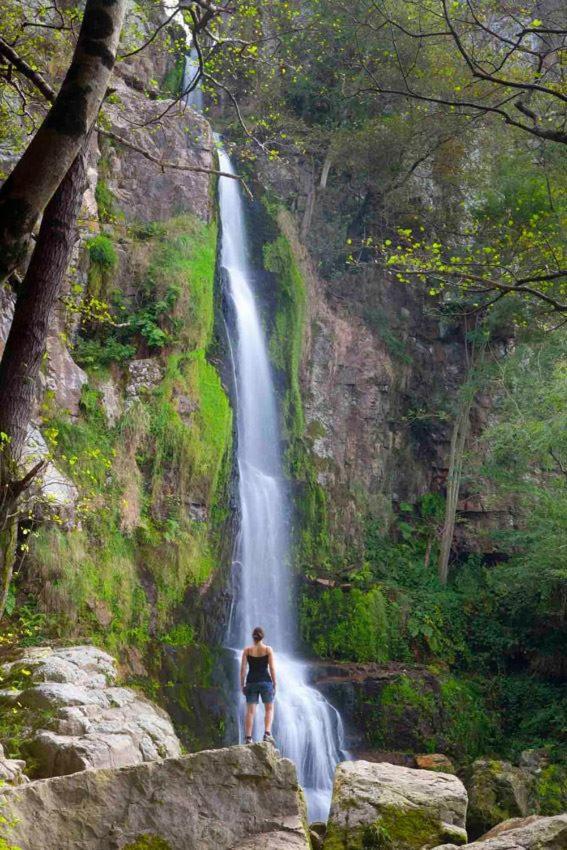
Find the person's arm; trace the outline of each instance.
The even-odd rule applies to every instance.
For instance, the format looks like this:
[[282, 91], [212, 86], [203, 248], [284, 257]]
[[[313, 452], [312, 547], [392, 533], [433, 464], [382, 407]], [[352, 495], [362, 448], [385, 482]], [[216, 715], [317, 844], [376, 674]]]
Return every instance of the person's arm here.
[[246, 672], [247, 662], [247, 654], [246, 649], [243, 652], [241, 661], [240, 672], [240, 684], [242, 692], [244, 693]]
[[275, 659], [273, 650], [270, 647], [269, 654], [269, 662], [268, 660], [270, 674], [273, 683], [274, 691], [276, 688], [276, 678]]

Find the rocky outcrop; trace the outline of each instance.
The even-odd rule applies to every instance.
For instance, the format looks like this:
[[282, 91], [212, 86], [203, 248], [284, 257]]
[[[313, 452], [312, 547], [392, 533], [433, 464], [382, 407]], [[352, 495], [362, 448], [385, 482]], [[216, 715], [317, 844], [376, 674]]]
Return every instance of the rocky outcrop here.
[[[446, 750], [447, 714], [444, 710], [440, 690], [440, 678], [423, 666], [392, 662], [385, 664], [320, 662], [312, 667], [313, 683], [340, 712], [345, 724], [347, 736], [346, 745], [349, 750], [362, 753], [370, 748], [410, 753], [421, 753], [433, 741], [440, 750]], [[403, 700], [403, 694], [409, 691], [418, 696], [413, 700]]]
[[25, 761], [17, 759], [12, 759], [6, 758], [3, 747], [0, 743], [0, 784], [5, 783], [13, 785], [22, 785], [29, 781], [24, 772], [25, 768]]
[[66, 775], [89, 768], [120, 767], [180, 755], [180, 745], [168, 715], [148, 699], [128, 688], [116, 686], [117, 672], [115, 659], [91, 645], [55, 649], [47, 647], [26, 650], [16, 659], [0, 667], [3, 684], [0, 701], [5, 707], [16, 706], [30, 735], [24, 747], [33, 759], [36, 776], [43, 777]]
[[289, 760], [280, 758], [271, 744], [254, 744], [198, 753], [190, 756], [115, 770], [86, 771], [75, 775], [34, 782], [21, 789], [4, 789], [0, 798], [3, 816], [13, 824], [6, 837], [23, 850], [167, 850], [308, 850], [309, 846], [304, 828], [305, 809], [294, 766]]
[[479, 759], [474, 762], [468, 776], [465, 780], [469, 797], [469, 807], [467, 817], [467, 828], [473, 839], [483, 834], [500, 822], [511, 818], [524, 817], [530, 812], [530, 800], [533, 782], [528, 772], [505, 761], [485, 759]]
[[[183, 104], [173, 105], [171, 101], [152, 101], [117, 77], [114, 104], [107, 107], [107, 115], [113, 132], [127, 139], [153, 157], [154, 162], [135, 150], [125, 146], [109, 147], [106, 153], [108, 161], [108, 184], [122, 213], [128, 221], [150, 222], [166, 220], [183, 212], [190, 212], [205, 220], [209, 219], [212, 212], [212, 200], [209, 190], [209, 174], [196, 171], [183, 170], [184, 166], [208, 169], [214, 167], [214, 148], [210, 124], [201, 116]], [[155, 160], [170, 163], [177, 167], [160, 169]]]
[[459, 844], [466, 843], [465, 819], [467, 800], [466, 790], [458, 778], [453, 775], [407, 768], [384, 763], [377, 764], [361, 761], [341, 763], [336, 770], [329, 823], [324, 845], [325, 850], [359, 850], [369, 847], [393, 847], [397, 850], [416, 850], [425, 846], [432, 847], [444, 841]]
[[[535, 816], [511, 819], [500, 824], [481, 837], [478, 841], [466, 845], [460, 850], [564, 850], [567, 845], [567, 813], [552, 817], [541, 817]], [[452, 844], [445, 844], [436, 848], [436, 850], [456, 850], [456, 846]]]
[[21, 459], [23, 469], [27, 472], [42, 460], [44, 464], [32, 483], [31, 487], [33, 514], [40, 519], [56, 512], [63, 526], [68, 528], [76, 525], [76, 506], [79, 495], [75, 485], [51, 460], [52, 454], [39, 428], [32, 424], [29, 428]]

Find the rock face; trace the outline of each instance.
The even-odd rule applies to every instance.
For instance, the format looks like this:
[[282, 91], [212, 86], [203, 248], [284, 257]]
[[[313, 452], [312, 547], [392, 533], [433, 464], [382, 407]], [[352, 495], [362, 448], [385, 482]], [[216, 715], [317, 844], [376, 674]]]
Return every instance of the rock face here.
[[457, 777], [442, 773], [412, 769], [389, 764], [358, 761], [341, 763], [336, 770], [329, 823], [323, 850], [357, 850], [369, 847], [392, 847], [398, 850], [416, 850], [425, 846], [432, 847], [445, 841], [460, 844], [466, 843], [465, 819], [467, 796], [465, 788]]
[[193, 755], [116, 770], [87, 771], [71, 776], [34, 782], [21, 789], [4, 789], [1, 799], [3, 816], [16, 823], [5, 837], [24, 850], [179, 850], [309, 850], [304, 827], [305, 810], [294, 767], [289, 760], [280, 758], [272, 745], [258, 744], [201, 752]]
[[66, 775], [89, 768], [120, 767], [180, 755], [180, 745], [168, 715], [162, 709], [131, 689], [115, 686], [117, 674], [116, 663], [110, 655], [92, 646], [76, 646], [54, 650], [48, 647], [27, 650], [15, 661], [2, 665], [0, 671], [5, 688], [0, 694], [0, 703], [17, 705], [30, 729], [30, 739], [26, 746], [36, 765], [35, 776], [44, 777]]
[[[525, 818], [516, 818], [508, 820], [500, 824], [481, 837], [478, 841], [467, 845], [461, 850], [564, 850], [567, 846], [567, 813], [552, 817], [545, 817], [533, 816]], [[440, 845], [436, 850], [454, 850], [455, 844]]]
[[466, 783], [469, 797], [469, 808], [467, 818], [467, 828], [471, 837], [476, 838], [499, 823], [510, 818], [525, 817], [530, 811], [530, 799], [533, 782], [528, 772], [505, 761], [478, 759], [473, 765]]
[[[214, 147], [210, 125], [203, 117], [181, 103], [172, 107], [172, 103], [164, 100], [152, 101], [126, 84], [122, 79], [114, 78], [119, 104], [108, 106], [107, 112], [113, 132], [125, 137], [160, 161], [207, 169], [213, 168]], [[131, 148], [121, 147], [118, 154], [109, 151], [110, 165], [109, 183], [127, 220], [146, 222], [168, 219], [182, 212], [190, 212], [207, 221], [212, 211], [208, 174], [169, 168], [161, 170], [159, 166]], [[167, 109], [167, 120], [161, 121], [157, 118]]]
[[0, 743], [0, 783], [7, 783], [13, 785], [21, 785], [27, 783], [28, 779], [23, 772], [25, 768], [25, 762], [21, 760], [11, 759], [6, 758], [2, 745]]

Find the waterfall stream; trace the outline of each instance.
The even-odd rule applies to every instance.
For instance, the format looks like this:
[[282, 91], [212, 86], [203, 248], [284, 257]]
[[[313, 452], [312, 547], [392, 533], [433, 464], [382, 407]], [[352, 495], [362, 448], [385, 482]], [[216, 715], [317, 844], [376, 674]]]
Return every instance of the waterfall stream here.
[[[310, 821], [327, 819], [335, 765], [346, 757], [342, 749], [342, 726], [339, 714], [308, 681], [308, 666], [293, 655], [297, 622], [294, 615], [290, 559], [289, 522], [291, 509], [289, 488], [283, 474], [278, 407], [266, 341], [253, 288], [244, 206], [238, 181], [220, 177], [219, 198], [222, 233], [221, 259], [231, 314], [226, 324], [234, 372], [237, 430], [237, 456], [240, 526], [234, 553], [233, 576], [234, 597], [228, 633], [228, 644], [239, 653], [251, 640], [252, 629], [259, 624], [266, 630], [266, 640], [276, 652], [277, 692], [273, 733], [280, 751], [295, 762], [300, 783], [306, 792]], [[221, 171], [235, 173], [231, 160], [221, 146], [219, 154]], [[255, 736], [261, 736], [261, 712], [257, 712]]]

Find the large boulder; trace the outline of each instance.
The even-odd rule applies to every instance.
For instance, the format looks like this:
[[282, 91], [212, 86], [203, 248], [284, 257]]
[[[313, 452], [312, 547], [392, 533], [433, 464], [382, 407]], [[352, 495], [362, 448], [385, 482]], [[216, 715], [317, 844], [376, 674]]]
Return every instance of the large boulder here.
[[0, 705], [12, 707], [20, 713], [22, 725], [29, 730], [25, 748], [35, 766], [34, 776], [39, 777], [61, 776], [90, 768], [119, 767], [180, 755], [181, 747], [168, 715], [160, 708], [142, 695], [130, 689], [116, 685], [117, 675], [116, 662], [109, 654], [93, 646], [76, 646], [54, 649], [47, 647], [26, 649], [17, 659], [0, 666], [3, 689], [0, 693]]
[[471, 838], [477, 838], [499, 823], [511, 818], [527, 816], [530, 812], [530, 802], [533, 783], [532, 778], [528, 772], [505, 761], [489, 759], [478, 759], [473, 764], [469, 774], [465, 781], [469, 798], [469, 806], [467, 818], [467, 829]]
[[198, 753], [189, 756], [114, 770], [90, 770], [69, 776], [34, 782], [20, 789], [2, 789], [0, 796], [3, 817], [14, 826], [5, 832], [7, 841], [25, 850], [181, 850], [309, 850], [304, 826], [305, 808], [294, 765], [289, 760], [281, 758], [270, 744], [254, 744]]
[[466, 844], [465, 818], [467, 803], [466, 789], [456, 776], [427, 770], [420, 770], [384, 763], [371, 763], [363, 761], [341, 763], [336, 770], [329, 823], [323, 850], [361, 850], [372, 847], [396, 850], [418, 850], [424, 847], [433, 847], [444, 842]]
[[[567, 846], [567, 813], [551, 817], [532, 816], [525, 818], [518, 818], [510, 819], [498, 825], [473, 843], [465, 845], [461, 850], [564, 850]], [[436, 848], [436, 850], [456, 850], [455, 844], [445, 844]]]

